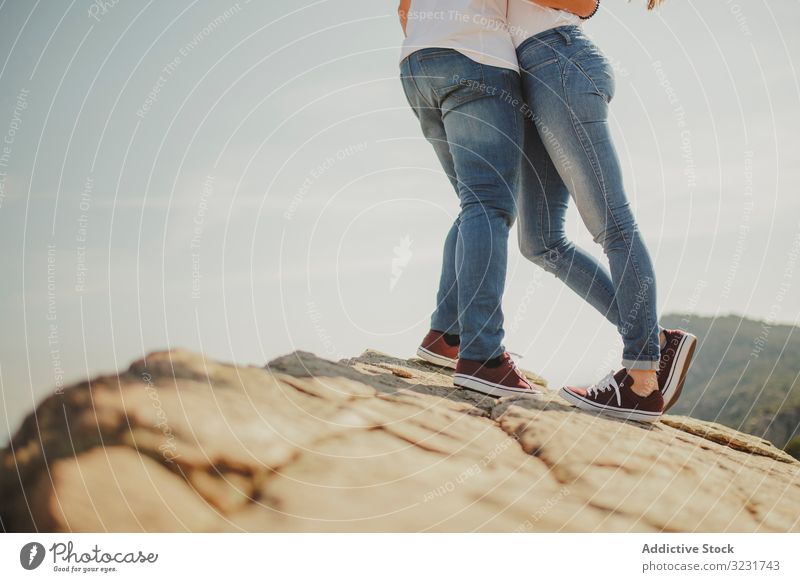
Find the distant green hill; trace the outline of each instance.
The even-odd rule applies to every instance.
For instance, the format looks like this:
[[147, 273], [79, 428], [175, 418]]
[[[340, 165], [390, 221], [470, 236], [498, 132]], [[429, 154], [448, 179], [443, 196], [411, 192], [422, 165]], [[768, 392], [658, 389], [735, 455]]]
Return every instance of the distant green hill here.
[[680, 400], [670, 412], [718, 422], [754, 435], [760, 436], [783, 448], [795, 437], [795, 450], [800, 436], [800, 328], [788, 325], [774, 325], [733, 315], [714, 318], [674, 314], [662, 318], [662, 325], [669, 328], [681, 328], [696, 334], [699, 339], [698, 348]]

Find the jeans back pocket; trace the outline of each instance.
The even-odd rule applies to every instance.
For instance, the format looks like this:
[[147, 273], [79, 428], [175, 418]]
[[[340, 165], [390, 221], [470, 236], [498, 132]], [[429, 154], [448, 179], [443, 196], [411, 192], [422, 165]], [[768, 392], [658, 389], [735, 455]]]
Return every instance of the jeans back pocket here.
[[483, 65], [454, 50], [449, 49], [426, 52], [419, 56], [419, 64], [426, 77], [426, 82], [430, 84], [432, 90], [438, 101], [443, 114], [471, 101], [499, 93], [504, 87], [496, 87], [487, 82]]
[[570, 58], [571, 62], [579, 72], [583, 76], [591, 83], [597, 93], [609, 104], [613, 98], [615, 91], [615, 80], [613, 68], [605, 55], [594, 43], [581, 50]]

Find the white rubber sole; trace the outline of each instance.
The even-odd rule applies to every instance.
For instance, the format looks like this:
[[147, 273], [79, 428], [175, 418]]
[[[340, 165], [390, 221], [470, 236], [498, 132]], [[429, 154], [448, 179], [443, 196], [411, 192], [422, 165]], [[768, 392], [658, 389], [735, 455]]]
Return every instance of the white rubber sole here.
[[416, 352], [418, 357], [432, 364], [444, 367], [455, 369], [457, 360], [438, 355], [421, 346], [420, 346]]
[[686, 333], [676, 351], [676, 359], [666, 383], [665, 387], [662, 392], [665, 402], [664, 413], [676, 403], [682, 391], [688, 370], [692, 360], [697, 341], [697, 337], [691, 334]]
[[559, 395], [564, 399], [578, 408], [585, 411], [599, 413], [603, 415], [626, 420], [632, 420], [651, 423], [661, 419], [662, 413], [633, 410], [625, 410], [602, 405], [586, 399], [564, 388], [560, 388]]
[[477, 377], [461, 374], [455, 374], [453, 377], [453, 382], [455, 386], [475, 391], [487, 395], [496, 397], [509, 396], [527, 396], [533, 398], [541, 398], [544, 394], [538, 391], [532, 392], [531, 390], [515, 389], [476, 378]]

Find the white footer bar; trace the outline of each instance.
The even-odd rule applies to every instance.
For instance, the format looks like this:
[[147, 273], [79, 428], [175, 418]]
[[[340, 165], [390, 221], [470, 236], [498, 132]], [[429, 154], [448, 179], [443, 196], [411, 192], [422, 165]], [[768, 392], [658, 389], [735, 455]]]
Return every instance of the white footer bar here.
[[0, 571], [4, 580], [97, 579], [108, 580], [184, 580], [194, 572], [206, 580], [218, 577], [226, 582], [249, 579], [279, 580], [416, 581], [431, 580], [571, 580], [583, 578], [594, 580], [800, 580], [799, 534], [597, 534], [6, 534], [0, 537]]

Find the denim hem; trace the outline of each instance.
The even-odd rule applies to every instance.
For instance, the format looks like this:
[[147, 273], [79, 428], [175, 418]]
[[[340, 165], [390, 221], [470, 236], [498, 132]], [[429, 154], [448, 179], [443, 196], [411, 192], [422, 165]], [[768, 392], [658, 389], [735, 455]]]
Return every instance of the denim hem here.
[[443, 326], [436, 326], [432, 325], [430, 328], [431, 331], [433, 331], [444, 334], [452, 335], [456, 335], [460, 337], [460, 333], [458, 324], [449, 327]]
[[430, 329], [434, 331], [438, 331], [444, 333], [460, 335], [460, 325], [458, 321], [456, 321], [449, 325], [441, 323], [440, 320], [432, 319], [430, 325]]
[[622, 360], [622, 366], [629, 370], [649, 370], [658, 371], [659, 367], [660, 359], [650, 360], [640, 358], [635, 360], [625, 359]]

